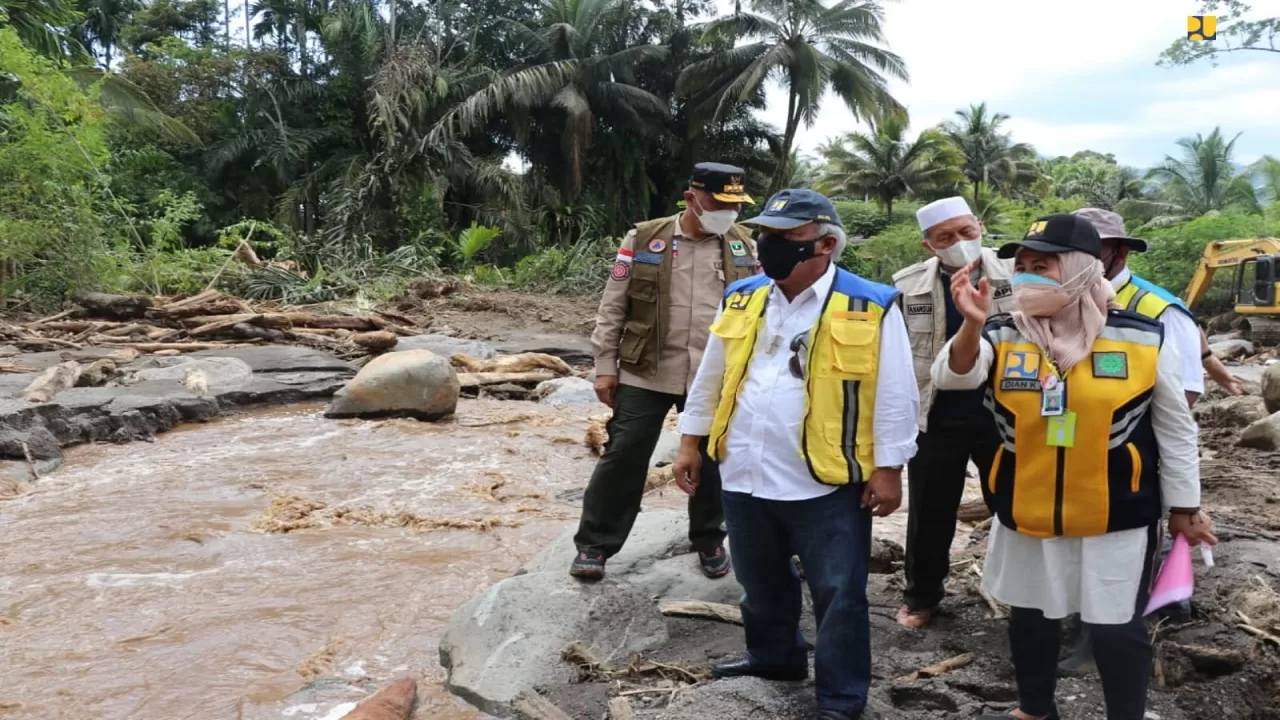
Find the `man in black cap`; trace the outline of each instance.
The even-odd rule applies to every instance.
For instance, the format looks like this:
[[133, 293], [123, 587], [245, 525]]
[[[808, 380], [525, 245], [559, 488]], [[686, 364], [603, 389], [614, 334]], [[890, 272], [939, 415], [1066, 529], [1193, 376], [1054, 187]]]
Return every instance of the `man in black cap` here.
[[[792, 572], [791, 557], [798, 554], [811, 592], [818, 626], [814, 653], [819, 720], [853, 720], [864, 711], [871, 678], [869, 611], [866, 589], [870, 559], [872, 517], [890, 515], [901, 503], [902, 468], [915, 452], [918, 395], [912, 372], [911, 351], [895, 288], [868, 281], [835, 266], [847, 240], [831, 201], [810, 189], [779, 191], [750, 223], [763, 229], [756, 243], [764, 274], [730, 285], [680, 421], [681, 449], [674, 467], [675, 480], [685, 492], [700, 493], [708, 481], [720, 485], [736, 574], [746, 593], [742, 605], [747, 656], [713, 667], [715, 677], [754, 676], [777, 680], [801, 680], [808, 676], [807, 645], [798, 629], [801, 607], [800, 579]], [[720, 463], [721, 477], [709, 476], [701, 447]]]
[[[600, 303], [592, 341], [596, 364], [595, 393], [614, 412], [607, 426], [608, 442], [586, 489], [570, 574], [586, 581], [604, 577], [606, 559], [620, 551], [639, 513], [648, 469], [670, 408], [681, 409], [707, 340], [708, 330], [727, 284], [756, 273], [754, 245], [747, 230], [735, 222], [741, 205], [752, 201], [745, 188], [743, 168], [717, 163], [698, 163], [684, 195], [687, 209], [675, 215], [638, 224], [624, 239]], [[711, 465], [706, 487], [689, 500], [689, 538], [707, 577], [718, 578], [730, 572], [730, 560], [723, 546], [724, 533], [718, 476]]]

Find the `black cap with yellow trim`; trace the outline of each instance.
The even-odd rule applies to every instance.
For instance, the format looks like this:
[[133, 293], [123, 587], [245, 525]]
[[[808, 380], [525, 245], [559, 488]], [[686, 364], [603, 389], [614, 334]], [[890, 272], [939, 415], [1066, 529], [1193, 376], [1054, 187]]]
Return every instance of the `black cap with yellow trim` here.
[[754, 203], [753, 199], [745, 192], [745, 171], [739, 167], [715, 162], [704, 162], [696, 164], [689, 184], [691, 188], [709, 193], [716, 200], [729, 203]]

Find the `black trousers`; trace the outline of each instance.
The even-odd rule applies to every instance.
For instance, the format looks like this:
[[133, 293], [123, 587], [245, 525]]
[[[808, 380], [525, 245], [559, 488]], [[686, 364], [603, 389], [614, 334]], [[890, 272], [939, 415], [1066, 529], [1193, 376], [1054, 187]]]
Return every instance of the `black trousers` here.
[[928, 432], [918, 434], [918, 451], [908, 465], [909, 504], [905, 562], [905, 602], [911, 609], [931, 609], [938, 605], [944, 594], [943, 585], [950, 568], [950, 551], [957, 524], [956, 516], [964, 491], [967, 465], [970, 459], [977, 465], [984, 487], [1000, 438], [989, 412], [969, 420], [930, 417]]
[[[1149, 527], [1147, 549], [1133, 617], [1126, 623], [1118, 625], [1086, 624], [1096, 655], [1096, 663], [1101, 677], [1108, 720], [1144, 720], [1148, 689], [1152, 668], [1152, 651], [1149, 636], [1141, 613], [1148, 600], [1155, 559], [1160, 546], [1160, 527], [1158, 523]], [[1021, 710], [1033, 716], [1047, 715], [1055, 711], [1054, 695], [1056, 686], [1060, 640], [1060, 620], [1045, 618], [1039, 609], [1011, 608], [1008, 630]]]
[[[657, 392], [626, 385], [618, 386], [611, 420], [606, 425], [609, 438], [603, 453], [594, 470], [585, 493], [579, 527], [574, 539], [579, 551], [599, 552], [610, 558], [622, 548], [639, 512], [650, 460], [659, 439], [666, 416], [673, 406], [683, 412], [685, 396]], [[721, 545], [725, 537], [721, 499], [721, 482], [718, 465], [707, 456], [704, 443], [700, 484], [688, 504], [690, 522], [689, 537], [695, 551], [710, 551]]]

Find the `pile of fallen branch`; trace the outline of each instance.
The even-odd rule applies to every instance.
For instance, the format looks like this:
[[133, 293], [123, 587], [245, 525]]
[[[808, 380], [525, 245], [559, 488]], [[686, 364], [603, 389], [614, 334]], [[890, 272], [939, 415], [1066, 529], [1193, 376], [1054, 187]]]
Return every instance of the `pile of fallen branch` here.
[[[395, 346], [399, 337], [423, 334], [424, 330], [403, 314], [381, 310], [366, 314], [329, 314], [270, 303], [252, 303], [211, 289], [189, 297], [165, 297], [125, 296], [84, 293], [75, 296], [76, 308], [20, 325], [0, 324], [0, 344], [13, 345], [24, 352], [81, 349], [86, 347], [131, 348], [141, 353], [172, 354], [246, 346], [266, 343], [303, 345], [332, 352], [342, 359], [356, 361]], [[0, 366], [0, 372], [24, 371], [20, 362], [7, 362]]]

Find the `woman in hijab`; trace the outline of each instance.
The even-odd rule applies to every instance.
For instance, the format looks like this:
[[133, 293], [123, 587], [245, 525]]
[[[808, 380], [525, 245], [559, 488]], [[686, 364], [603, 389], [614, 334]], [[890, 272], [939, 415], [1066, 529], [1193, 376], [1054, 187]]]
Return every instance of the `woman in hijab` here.
[[998, 522], [993, 524], [983, 578], [984, 589], [1011, 608], [1009, 635], [1020, 706], [1007, 714], [982, 715], [982, 720], [1058, 720], [1055, 694], [1061, 617], [1080, 612], [1093, 640], [1109, 720], [1143, 720], [1151, 665], [1151, 646], [1143, 619], [1163, 517], [1171, 533], [1184, 535], [1191, 544], [1216, 543], [1209, 518], [1199, 508], [1198, 432], [1182, 392], [1176, 350], [1164, 343], [1160, 324], [1109, 306], [1115, 294], [1103, 275], [1098, 234], [1089, 223], [1069, 214], [1041, 217], [1022, 240], [999, 248], [1000, 258], [1016, 257], [1012, 283], [1016, 312], [986, 320], [992, 294], [985, 278], [974, 287], [966, 270], [956, 274], [951, 289], [964, 326], [942, 350], [931, 371], [937, 389], [986, 389], [1002, 442], [986, 484]]

